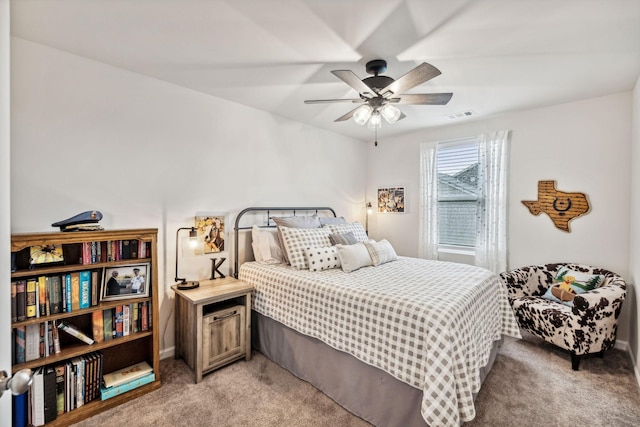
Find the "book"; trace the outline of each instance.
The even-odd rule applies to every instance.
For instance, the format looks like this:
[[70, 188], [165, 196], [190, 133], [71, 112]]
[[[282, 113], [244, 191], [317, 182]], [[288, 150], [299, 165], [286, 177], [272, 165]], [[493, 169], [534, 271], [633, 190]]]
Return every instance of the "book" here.
[[134, 302], [132, 310], [133, 310], [131, 325], [132, 325], [132, 332], [136, 333], [139, 332], [139, 304]]
[[123, 306], [121, 305], [117, 305], [114, 310], [115, 318], [115, 323], [113, 326], [115, 333], [115, 337], [122, 337], [123, 335]]
[[101, 386], [100, 390], [100, 394], [101, 400], [105, 400], [116, 396], [144, 385], [155, 381], [155, 372], [150, 372], [138, 378], [128, 381], [119, 385], [106, 388], [108, 387]]
[[31, 393], [31, 424], [34, 426], [41, 426], [45, 424], [44, 417], [44, 383], [43, 366], [34, 371], [32, 378]]
[[154, 371], [151, 367], [145, 360], [136, 364], [103, 375], [103, 383], [106, 388], [114, 387], [139, 378]]
[[16, 303], [17, 321], [22, 321], [26, 320], [26, 280], [16, 280]]
[[56, 377], [56, 402], [57, 414], [59, 415], [65, 412], [65, 381], [66, 383], [65, 366], [63, 365], [56, 365], [54, 369]]
[[99, 298], [99, 287], [98, 271], [92, 271], [91, 274], [91, 306], [95, 306], [98, 304]]
[[92, 315], [93, 338], [96, 343], [100, 343], [104, 341], [104, 319], [102, 311], [94, 311]]
[[61, 330], [67, 333], [72, 336], [73, 336], [90, 345], [94, 344], [94, 340], [73, 326], [62, 320], [57, 327]]
[[90, 264], [94, 264], [100, 261], [99, 255], [99, 243], [94, 241], [90, 243]]
[[122, 240], [120, 241], [121, 247], [121, 258], [119, 259], [130, 259], [130, 240]]
[[48, 350], [47, 355], [53, 355], [55, 352], [54, 344], [53, 329], [57, 329], [53, 326], [53, 321], [46, 321], [46, 325], [47, 339]]
[[123, 332], [123, 336], [128, 336], [130, 332], [131, 309], [131, 305], [123, 305], [123, 326], [122, 330]]
[[139, 257], [138, 252], [139, 248], [139, 244], [138, 240], [130, 240], [130, 244], [129, 242], [130, 248], [130, 258], [135, 259], [137, 259]]
[[50, 303], [51, 307], [51, 314], [57, 314], [62, 312], [62, 283], [61, 276], [51, 276], [49, 278], [51, 294], [51, 299]]
[[57, 414], [56, 375], [53, 367], [46, 367], [43, 374], [44, 384], [44, 422], [47, 423], [51, 422], [57, 418]]
[[64, 308], [65, 306], [64, 312], [70, 312], [72, 311], [71, 294], [72, 296], [71, 285], [71, 275], [69, 274], [65, 274], [64, 277], [64, 301], [65, 299]]
[[84, 373], [85, 369], [84, 365], [85, 361], [83, 357], [76, 357], [70, 360], [73, 365], [74, 365], [75, 379], [74, 391], [75, 395], [75, 407], [78, 408], [84, 405], [84, 385], [85, 375]]
[[103, 316], [104, 338], [105, 341], [110, 340], [113, 338], [114, 331], [112, 321], [113, 323], [113, 316], [112, 309], [106, 309], [102, 311]]
[[40, 328], [39, 324], [31, 324], [26, 326], [25, 335], [25, 361], [37, 360], [40, 356], [39, 352], [40, 332]]
[[26, 361], [25, 356], [25, 342], [26, 326], [18, 326], [14, 328], [14, 342], [15, 340], [14, 348], [14, 363], [17, 364], [23, 363]]
[[149, 328], [148, 319], [149, 321], [148, 312], [149, 314], [148, 306], [148, 302], [144, 300], [141, 304], [141, 313], [140, 311], [141, 325], [140, 330], [143, 331], [147, 331]]
[[81, 271], [79, 274], [79, 309], [89, 308], [91, 304], [91, 271]]
[[47, 315], [46, 309], [47, 291], [46, 293], [47, 285], [47, 280], [46, 276], [39, 276], [37, 281], [38, 293], [38, 316], [43, 316], [43, 317]]
[[61, 348], [59, 336], [58, 329], [55, 324], [55, 321], [52, 321], [52, 329], [53, 341], [54, 353], [57, 354], [61, 352]]
[[80, 310], [80, 276], [78, 272], [74, 272], [70, 274], [71, 278], [71, 311]]
[[17, 282], [12, 280], [11, 285], [11, 322], [15, 323], [16, 321], [17, 323]]
[[26, 283], [26, 318], [33, 318], [37, 316], [37, 281], [34, 279], [28, 279]]

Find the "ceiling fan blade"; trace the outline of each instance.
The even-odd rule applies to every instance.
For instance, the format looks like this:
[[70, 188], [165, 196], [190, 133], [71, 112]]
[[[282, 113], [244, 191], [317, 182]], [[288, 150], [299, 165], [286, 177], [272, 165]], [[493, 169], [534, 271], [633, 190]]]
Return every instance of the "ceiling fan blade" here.
[[324, 100], [305, 100], [304, 103], [307, 104], [313, 104], [332, 103], [361, 103], [364, 101], [361, 99], [326, 99]]
[[334, 75], [342, 80], [355, 90], [360, 94], [368, 98], [372, 98], [376, 95], [370, 87], [366, 84], [356, 75], [352, 71], [348, 70], [335, 70], [331, 71]]
[[387, 98], [408, 90], [429, 80], [441, 74], [441, 72], [435, 67], [427, 63], [422, 63], [381, 90], [379, 94]]
[[339, 122], [349, 120], [353, 116], [355, 112], [359, 107], [358, 107], [354, 109], [336, 119], [335, 122]]
[[436, 93], [432, 94], [402, 94], [390, 99], [389, 101], [395, 103], [399, 104], [412, 105], [446, 105], [452, 97], [453, 93]]

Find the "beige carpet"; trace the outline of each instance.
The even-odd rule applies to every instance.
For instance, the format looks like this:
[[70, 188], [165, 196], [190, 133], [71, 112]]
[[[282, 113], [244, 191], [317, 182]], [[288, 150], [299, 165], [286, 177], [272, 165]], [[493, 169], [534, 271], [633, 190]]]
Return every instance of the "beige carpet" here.
[[[467, 426], [640, 426], [640, 393], [628, 353], [616, 350], [607, 351], [604, 358], [590, 357], [582, 360], [580, 372], [572, 371], [569, 355], [527, 334], [523, 340], [507, 339], [476, 400], [477, 417]], [[115, 425], [130, 426], [258, 426], [269, 427], [324, 426], [328, 427], [369, 426], [366, 422], [348, 412], [306, 382], [300, 380], [265, 358], [262, 354], [255, 352], [250, 362], [240, 361], [205, 376], [202, 383], [194, 385], [192, 373], [181, 360], [167, 359], [161, 362], [162, 387], [158, 390], [84, 421], [75, 426]]]

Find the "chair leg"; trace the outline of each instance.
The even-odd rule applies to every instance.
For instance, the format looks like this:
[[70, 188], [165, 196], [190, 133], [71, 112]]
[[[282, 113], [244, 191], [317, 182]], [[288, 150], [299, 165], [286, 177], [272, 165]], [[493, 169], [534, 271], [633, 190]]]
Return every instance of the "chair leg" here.
[[579, 369], [579, 367], [581, 356], [577, 355], [576, 354], [572, 352], [571, 355], [572, 368], [574, 371], [578, 371]]

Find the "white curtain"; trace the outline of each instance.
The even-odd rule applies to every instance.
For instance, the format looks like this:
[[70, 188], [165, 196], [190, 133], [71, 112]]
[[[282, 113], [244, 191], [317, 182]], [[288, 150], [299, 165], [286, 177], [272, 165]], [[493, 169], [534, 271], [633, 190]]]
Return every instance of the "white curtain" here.
[[420, 193], [419, 244], [419, 257], [429, 259], [438, 259], [438, 217], [437, 184], [438, 180], [437, 165], [437, 147], [438, 143], [421, 143], [421, 174]]
[[507, 259], [507, 196], [509, 147], [508, 143], [509, 137], [509, 131], [498, 131], [490, 133], [482, 134], [479, 139], [479, 182], [484, 184], [480, 189], [480, 207], [478, 208], [475, 264], [497, 273], [506, 271]]

